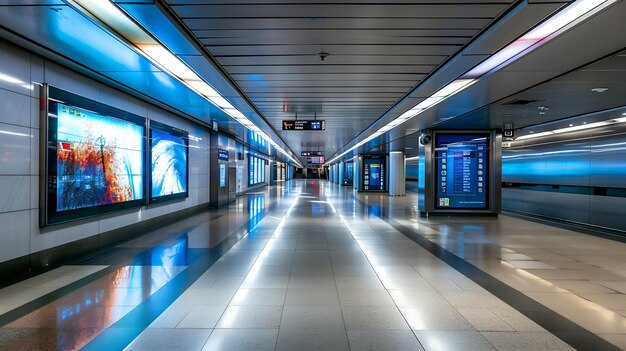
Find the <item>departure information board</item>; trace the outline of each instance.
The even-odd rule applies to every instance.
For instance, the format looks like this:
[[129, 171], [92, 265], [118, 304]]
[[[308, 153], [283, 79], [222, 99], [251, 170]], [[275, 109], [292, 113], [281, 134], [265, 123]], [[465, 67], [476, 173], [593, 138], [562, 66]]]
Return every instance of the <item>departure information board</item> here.
[[321, 131], [325, 130], [325, 120], [282, 120], [282, 130], [289, 130], [310, 131]]
[[487, 201], [488, 177], [489, 135], [481, 133], [473, 134], [437, 134], [435, 142], [436, 175], [437, 193], [435, 207], [441, 209], [486, 209], [488, 205]]
[[363, 156], [363, 190], [368, 191], [385, 191], [385, 168], [386, 158], [383, 156]]
[[313, 156], [324, 156], [324, 152], [322, 151], [302, 151], [301, 154], [302, 157]]

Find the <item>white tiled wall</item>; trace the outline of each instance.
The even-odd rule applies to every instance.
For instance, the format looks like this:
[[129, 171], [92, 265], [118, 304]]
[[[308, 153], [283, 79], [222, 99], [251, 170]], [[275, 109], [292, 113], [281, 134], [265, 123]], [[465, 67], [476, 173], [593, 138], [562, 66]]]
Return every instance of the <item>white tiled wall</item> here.
[[[175, 115], [82, 75], [4, 41], [0, 41], [0, 131], [0, 262], [23, 256], [162, 215], [175, 211], [209, 202], [209, 135], [207, 130]], [[183, 201], [177, 201], [108, 214], [59, 226], [53, 226], [41, 230], [38, 225], [39, 189], [39, 89], [29, 89], [30, 82], [39, 83], [45, 82], [57, 87], [115, 107], [142, 116], [186, 130], [201, 140], [190, 140], [190, 154], [189, 197]]]

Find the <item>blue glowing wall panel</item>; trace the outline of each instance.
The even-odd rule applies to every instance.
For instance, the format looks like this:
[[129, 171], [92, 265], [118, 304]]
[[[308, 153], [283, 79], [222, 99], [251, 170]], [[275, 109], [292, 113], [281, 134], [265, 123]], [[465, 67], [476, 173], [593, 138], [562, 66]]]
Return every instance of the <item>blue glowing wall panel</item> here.
[[143, 198], [143, 127], [120, 119], [104, 116], [85, 110], [59, 103], [57, 107], [57, 211], [63, 211], [136, 200]]
[[155, 122], [151, 122], [150, 157], [151, 172], [150, 185], [150, 202], [159, 202], [188, 196], [188, 133], [178, 129]]
[[436, 189], [437, 193], [435, 206], [439, 209], [486, 209], [488, 205], [487, 200], [488, 178], [488, 148], [489, 136], [485, 134], [437, 134], [436, 139], [435, 157], [436, 161]]

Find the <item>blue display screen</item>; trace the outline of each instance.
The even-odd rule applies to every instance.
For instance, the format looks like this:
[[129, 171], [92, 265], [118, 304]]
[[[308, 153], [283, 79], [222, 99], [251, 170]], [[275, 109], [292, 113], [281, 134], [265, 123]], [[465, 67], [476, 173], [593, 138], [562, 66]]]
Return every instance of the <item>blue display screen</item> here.
[[385, 190], [385, 158], [378, 156], [374, 156], [370, 157], [364, 157], [363, 162], [363, 190], [378, 191]]
[[151, 199], [171, 195], [187, 193], [187, 171], [188, 167], [187, 152], [187, 146], [185, 137], [179, 135], [175, 135], [158, 129], [151, 129]]
[[144, 127], [121, 119], [105, 116], [86, 110], [58, 103], [56, 113], [58, 122], [56, 139], [57, 143], [56, 164], [57, 173], [56, 192], [56, 212], [131, 201], [143, 198], [143, 173]]
[[353, 183], [353, 177], [354, 163], [352, 162], [346, 162], [344, 166], [344, 184], [347, 185], [352, 185]]
[[220, 188], [226, 188], [226, 164], [224, 163], [220, 163], [219, 166], [219, 180]]
[[437, 194], [435, 206], [440, 209], [487, 209], [488, 170], [489, 134], [437, 134], [435, 154], [436, 164], [436, 180]]

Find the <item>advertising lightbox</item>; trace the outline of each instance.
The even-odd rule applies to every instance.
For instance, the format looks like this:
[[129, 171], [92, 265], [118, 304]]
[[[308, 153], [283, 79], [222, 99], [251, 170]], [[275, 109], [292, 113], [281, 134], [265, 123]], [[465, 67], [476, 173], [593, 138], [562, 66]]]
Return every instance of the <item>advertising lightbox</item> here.
[[130, 207], [142, 205], [145, 201], [144, 187], [145, 171], [145, 129], [146, 119], [53, 87], [48, 87], [47, 113], [43, 117], [43, 125], [47, 127], [47, 144], [43, 155], [45, 179], [42, 183], [44, 194], [40, 226], [59, 223]]
[[150, 183], [150, 203], [160, 202], [188, 196], [188, 132], [163, 124], [152, 121], [150, 123], [150, 160], [151, 164]]

